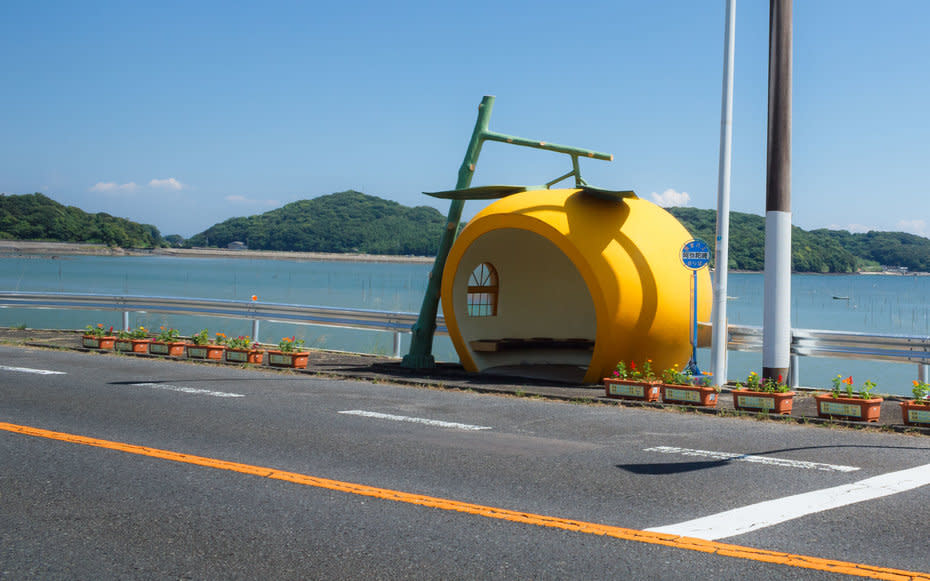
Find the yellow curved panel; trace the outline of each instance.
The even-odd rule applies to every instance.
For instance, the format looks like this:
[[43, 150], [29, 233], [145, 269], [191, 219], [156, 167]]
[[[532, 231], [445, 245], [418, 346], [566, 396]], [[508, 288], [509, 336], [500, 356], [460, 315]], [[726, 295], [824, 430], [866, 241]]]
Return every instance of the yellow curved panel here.
[[[681, 247], [692, 237], [670, 213], [652, 203], [636, 198], [613, 201], [580, 194], [578, 190], [538, 190], [512, 195], [489, 205], [470, 221], [455, 243], [448, 257], [442, 283], [442, 304], [449, 333], [464, 366], [471, 371], [480, 371], [468, 343], [478, 337], [463, 337], [457, 317], [465, 315], [454, 308], [456, 297], [455, 280], [463, 257], [471, 246], [484, 235], [500, 229], [520, 230], [545, 238], [561, 251], [578, 271], [588, 289], [591, 302], [596, 316], [595, 348], [585, 378], [586, 382], [593, 383], [608, 375], [619, 360], [640, 362], [648, 358], [656, 369], [686, 364], [690, 355], [690, 310], [692, 273], [680, 261]], [[698, 272], [698, 319], [705, 322], [710, 319], [711, 289], [709, 272], [705, 269]], [[560, 305], [540, 305], [539, 317], [546, 317], [547, 309], [559, 309]], [[501, 294], [507, 290], [502, 282]]]

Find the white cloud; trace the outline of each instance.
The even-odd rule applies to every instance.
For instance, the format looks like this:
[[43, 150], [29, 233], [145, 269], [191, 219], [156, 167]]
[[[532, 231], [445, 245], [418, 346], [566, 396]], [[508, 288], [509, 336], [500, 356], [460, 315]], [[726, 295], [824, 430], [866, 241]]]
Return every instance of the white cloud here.
[[135, 182], [130, 182], [123, 184], [118, 184], [114, 182], [98, 182], [93, 186], [91, 187], [89, 191], [100, 192], [111, 192], [115, 193], [122, 192], [134, 192], [138, 187]]
[[148, 183], [149, 187], [166, 189], [178, 191], [185, 188], [185, 185], [174, 178], [168, 178], [166, 179], [153, 179]]
[[878, 231], [877, 227], [853, 223], [845, 225], [831, 224], [826, 229], [835, 230], [845, 230], [851, 233], [866, 233], [870, 231]]
[[901, 220], [896, 225], [897, 228], [903, 231], [921, 236], [928, 236], [928, 230], [926, 221], [922, 219], [916, 219], [912, 220]]
[[690, 195], [686, 192], [678, 192], [673, 189], [667, 189], [659, 195], [655, 192], [651, 193], [651, 197], [656, 204], [663, 207], [686, 206], [690, 203]]

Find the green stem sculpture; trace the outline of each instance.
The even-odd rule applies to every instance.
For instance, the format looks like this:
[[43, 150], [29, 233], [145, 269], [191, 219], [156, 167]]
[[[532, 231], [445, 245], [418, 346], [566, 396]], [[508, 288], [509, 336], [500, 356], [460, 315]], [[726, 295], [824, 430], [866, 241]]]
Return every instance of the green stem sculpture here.
[[[443, 273], [446, 261], [457, 234], [465, 199], [452, 199], [447, 218], [447, 223], [441, 239], [417, 321], [413, 326], [410, 349], [402, 361], [402, 367], [414, 369], [427, 369], [435, 367], [435, 360], [432, 351]], [[612, 161], [612, 155], [574, 147], [565, 146], [492, 132], [488, 129], [489, 121], [495, 98], [491, 96], [484, 96], [480, 105], [476, 123], [459, 171], [455, 190], [466, 190], [470, 185], [483, 142], [488, 140], [564, 153], [572, 156], [573, 170], [545, 186], [547, 187], [570, 176], [575, 176], [575, 187], [581, 187], [586, 185], [580, 174], [578, 156]]]

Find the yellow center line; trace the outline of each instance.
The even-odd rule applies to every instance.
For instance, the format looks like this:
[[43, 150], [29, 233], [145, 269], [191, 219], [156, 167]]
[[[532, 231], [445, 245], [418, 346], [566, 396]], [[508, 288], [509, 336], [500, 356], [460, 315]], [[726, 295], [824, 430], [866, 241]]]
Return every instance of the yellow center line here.
[[893, 581], [917, 580], [930, 581], [930, 573], [915, 572], [815, 557], [785, 553], [668, 534], [652, 532], [517, 511], [369, 486], [262, 467], [112, 441], [0, 422], [0, 430], [31, 436], [102, 448], [189, 464], [230, 471], [337, 491], [476, 515], [513, 522], [535, 525], [644, 543], [780, 565]]

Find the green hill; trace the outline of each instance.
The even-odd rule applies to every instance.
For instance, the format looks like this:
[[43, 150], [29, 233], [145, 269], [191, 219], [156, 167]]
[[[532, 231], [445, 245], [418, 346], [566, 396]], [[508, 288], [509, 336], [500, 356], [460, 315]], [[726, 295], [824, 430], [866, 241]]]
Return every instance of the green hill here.
[[58, 241], [92, 243], [123, 247], [148, 248], [162, 245], [164, 241], [157, 228], [151, 225], [138, 223], [104, 213], [90, 214], [76, 207], [63, 205], [39, 193], [23, 195], [12, 195], [0, 194], [0, 239]]
[[260, 215], [234, 218], [224, 221], [189, 239], [187, 245], [226, 247], [230, 242], [239, 241], [246, 243], [250, 249], [340, 253], [353, 252], [376, 254], [415, 255], [435, 255], [440, 237], [445, 225], [445, 217], [434, 208], [422, 206], [412, 208], [390, 201], [351, 190], [292, 203]]
[[[881, 265], [907, 268], [912, 271], [930, 272], [930, 240], [916, 235], [899, 232], [877, 232], [859, 233], [822, 229], [807, 231], [792, 227], [792, 265], [795, 272], [846, 273]], [[764, 266], [764, 217], [731, 211], [730, 223], [729, 268], [745, 270], [762, 270]], [[668, 208], [695, 237], [705, 240], [714, 251], [716, 232], [716, 211], [684, 207]]]
[[[438, 210], [427, 206], [407, 207], [392, 201], [350, 190], [291, 203], [263, 214], [226, 220], [185, 241], [178, 236], [162, 237], [156, 227], [101, 213], [91, 214], [72, 206], [65, 206], [41, 194], [17, 195], [0, 194], [0, 239], [81, 242], [138, 248], [175, 245], [225, 247], [233, 241], [245, 242], [251, 249], [316, 252], [412, 255], [435, 255], [446, 220]], [[856, 233], [823, 229], [808, 231], [792, 227], [793, 270], [797, 272], [846, 273], [880, 266], [905, 267], [914, 272], [930, 272], [930, 239], [901, 232], [880, 232]], [[764, 219], [759, 215], [731, 212], [729, 266], [734, 269], [757, 271], [764, 269]], [[695, 237], [704, 239], [714, 250], [716, 211], [684, 207], [668, 209]]]

